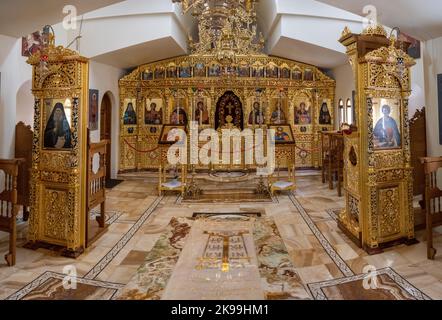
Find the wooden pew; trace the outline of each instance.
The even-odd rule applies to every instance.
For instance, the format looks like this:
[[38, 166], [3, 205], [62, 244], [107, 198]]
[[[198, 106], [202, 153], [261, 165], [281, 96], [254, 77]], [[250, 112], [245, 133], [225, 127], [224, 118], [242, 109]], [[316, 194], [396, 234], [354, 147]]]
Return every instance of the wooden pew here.
[[322, 178], [322, 183], [326, 183], [329, 179], [328, 173], [330, 161], [330, 132], [326, 132], [322, 131], [320, 132], [321, 142], [321, 160], [322, 164], [321, 168]]
[[442, 211], [441, 209], [442, 191], [437, 184], [437, 174], [439, 169], [442, 168], [442, 157], [431, 158], [432, 157], [422, 158], [420, 159], [424, 166], [425, 180], [425, 199], [426, 225], [427, 247], [427, 253], [428, 259], [434, 260], [436, 254], [436, 250], [433, 246], [433, 228], [442, 225]]
[[16, 262], [16, 239], [17, 233], [16, 226], [16, 222], [18, 211], [18, 201], [17, 182], [20, 164], [25, 161], [22, 159], [15, 159], [11, 160], [0, 160], [0, 171], [4, 171], [5, 178], [3, 183], [4, 189], [0, 194], [0, 231], [6, 232], [10, 234], [9, 251], [5, 256], [8, 266], [14, 266]]
[[[108, 141], [106, 140], [97, 143], [88, 143], [88, 163], [87, 184], [88, 188], [87, 199], [86, 236], [86, 245], [88, 247], [95, 241], [105, 232], [107, 231], [107, 226], [105, 222], [106, 206], [105, 207], [106, 195], [106, 191], [105, 187], [106, 181], [106, 154]], [[92, 210], [100, 205], [100, 215], [96, 219], [98, 225], [91, 223], [90, 215]], [[98, 154], [99, 158], [99, 169], [94, 173], [94, 157]]]
[[334, 189], [334, 181], [336, 180], [338, 195], [340, 198], [342, 195], [343, 171], [344, 165], [343, 157], [344, 145], [344, 138], [342, 132], [333, 132], [329, 134], [330, 143], [329, 141], [329, 163], [328, 167], [329, 175], [329, 185], [330, 189]]

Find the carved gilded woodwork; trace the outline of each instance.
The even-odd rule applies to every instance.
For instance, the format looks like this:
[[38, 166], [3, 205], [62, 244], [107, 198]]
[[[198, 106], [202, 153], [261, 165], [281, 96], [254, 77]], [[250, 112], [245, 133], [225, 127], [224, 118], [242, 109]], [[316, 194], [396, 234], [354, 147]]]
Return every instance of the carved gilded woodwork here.
[[379, 247], [383, 247], [394, 241], [409, 241], [414, 239], [412, 170], [410, 163], [410, 149], [408, 115], [408, 98], [410, 94], [410, 68], [415, 62], [404, 52], [397, 48], [394, 41], [389, 42], [384, 31], [378, 26], [371, 26], [360, 35], [353, 34], [347, 29], [342, 33], [341, 43], [347, 47], [347, 53], [356, 77], [357, 99], [356, 108], [358, 131], [345, 138], [345, 149], [344, 154], [345, 172], [346, 208], [339, 216], [340, 226], [357, 238], [368, 252], [375, 252]]
[[[119, 81], [120, 91], [120, 141], [119, 172], [158, 169], [159, 163], [158, 138], [163, 124], [171, 124], [173, 111], [177, 109], [177, 102], [186, 113], [188, 121], [196, 120], [196, 105], [201, 99], [205, 102], [209, 118], [207, 123], [201, 123], [200, 129], [215, 128], [216, 110], [218, 101], [227, 91], [231, 91], [241, 100], [244, 128], [256, 129], [259, 125], [250, 125], [248, 120], [253, 108], [254, 102], [259, 102], [263, 109], [265, 123], [264, 128], [271, 124], [272, 114], [277, 104], [281, 103], [285, 118], [285, 123], [292, 125], [299, 148], [297, 151], [297, 167], [320, 167], [319, 131], [331, 131], [334, 127], [334, 114], [335, 82], [315, 67], [285, 59], [259, 54], [238, 55], [234, 66], [221, 65], [213, 54], [195, 54], [161, 61], [140, 66]], [[162, 100], [162, 121], [161, 126], [146, 122], [146, 102], [158, 101], [157, 106]], [[310, 109], [310, 124], [295, 124], [295, 109], [304, 101]], [[124, 117], [130, 100], [134, 106], [137, 119], [136, 124], [124, 124]], [[330, 123], [323, 124], [319, 123], [320, 107], [326, 102], [330, 116]], [[209, 169], [204, 166], [197, 166], [197, 169]]]
[[[88, 60], [71, 50], [60, 47], [55, 47], [52, 42], [48, 47], [29, 58], [28, 63], [33, 66], [33, 77], [32, 90], [35, 97], [34, 114], [34, 128], [31, 181], [31, 211], [28, 238], [30, 247], [40, 243], [60, 246], [64, 248], [64, 254], [75, 257], [85, 250], [85, 241], [86, 169], [87, 128], [88, 74]], [[55, 102], [59, 102], [63, 106], [64, 114], [68, 108], [70, 112], [64, 115], [64, 120], [69, 123], [69, 128], [62, 127], [71, 140], [62, 147], [47, 147], [45, 138], [50, 119], [49, 115], [55, 113], [56, 107]], [[46, 101], [51, 102], [47, 111]]]

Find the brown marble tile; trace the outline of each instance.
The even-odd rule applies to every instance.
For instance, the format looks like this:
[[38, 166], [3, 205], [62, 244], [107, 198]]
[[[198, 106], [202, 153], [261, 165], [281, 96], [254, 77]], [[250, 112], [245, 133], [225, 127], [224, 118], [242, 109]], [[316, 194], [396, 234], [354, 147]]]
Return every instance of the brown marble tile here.
[[121, 265], [134, 265], [138, 266], [142, 264], [144, 261], [148, 253], [149, 252], [145, 251], [131, 250], [125, 258], [120, 264]]

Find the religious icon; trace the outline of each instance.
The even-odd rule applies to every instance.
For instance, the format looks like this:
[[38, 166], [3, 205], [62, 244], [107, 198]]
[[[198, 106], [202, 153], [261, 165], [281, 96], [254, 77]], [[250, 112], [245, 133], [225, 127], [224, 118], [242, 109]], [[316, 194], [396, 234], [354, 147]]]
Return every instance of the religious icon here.
[[194, 69], [194, 77], [205, 77], [206, 75], [206, 69], [204, 64], [202, 63], [196, 63]]
[[136, 112], [134, 107], [134, 103], [135, 99], [133, 100], [126, 99], [129, 101], [127, 104], [126, 110], [124, 114], [123, 121], [124, 125], [136, 125], [137, 123], [137, 117]]
[[170, 118], [170, 122], [171, 124], [182, 125], [187, 125], [188, 121], [188, 118], [186, 113], [183, 107], [178, 107], [173, 110], [173, 111]]
[[89, 93], [89, 100], [90, 98], [89, 105], [89, 128], [92, 132], [93, 131], [98, 129], [98, 103], [99, 91], [97, 90], [90, 90]]
[[42, 36], [40, 31], [37, 31], [27, 36], [22, 38], [22, 56], [26, 57], [30, 57], [30, 56], [35, 54], [39, 51], [40, 51], [43, 46], [43, 41]]
[[168, 67], [167, 72], [167, 78], [176, 78], [177, 76], [177, 68], [173, 66], [169, 66], [171, 67]]
[[407, 51], [408, 55], [415, 59], [419, 59], [421, 56], [421, 42], [418, 40], [402, 32], [400, 32], [399, 39], [400, 42], [407, 42], [411, 44]]
[[189, 66], [184, 66], [179, 68], [179, 74], [180, 78], [190, 78], [191, 76], [191, 67]]
[[209, 69], [209, 77], [216, 77], [220, 76], [221, 72], [221, 68], [220, 66], [216, 64], [212, 64]]
[[[186, 127], [183, 125], [164, 125], [162, 128], [158, 144], [173, 144], [179, 141], [183, 142], [184, 143], [186, 142], [185, 135], [186, 131]], [[170, 137], [171, 139], [168, 138]]]
[[290, 69], [286, 67], [285, 67], [281, 69], [281, 78], [284, 79], [290, 79]]
[[293, 80], [302, 80], [302, 72], [298, 70], [295, 70], [293, 73]]
[[145, 115], [145, 124], [148, 125], [161, 125], [163, 121], [163, 114], [161, 105], [161, 101], [160, 99], [156, 99], [154, 100], [146, 100]]
[[196, 105], [195, 114], [194, 118], [196, 122], [200, 125], [206, 125], [210, 124], [209, 116], [209, 112], [207, 106], [204, 102], [203, 100], [199, 100]]
[[307, 81], [314, 81], [313, 71], [310, 69], [305, 69], [304, 76], [304, 80]]
[[[68, 149], [72, 148], [72, 140], [70, 127], [69, 122], [66, 116], [64, 106], [61, 102], [57, 102], [54, 107], [48, 121], [45, 129], [44, 138], [44, 147], [54, 149]], [[50, 100], [47, 101], [51, 104]]]
[[235, 75], [237, 74], [237, 68], [236, 66], [232, 66], [228, 65], [229, 66], [225, 66], [226, 74]]
[[153, 80], [153, 72], [150, 70], [145, 70], [147, 71], [142, 72], [142, 80], [146, 81], [149, 80]]
[[249, 125], [253, 125], [257, 124], [258, 125], [262, 125], [265, 123], [264, 110], [259, 102], [258, 103], [257, 101], [253, 103], [253, 109], [250, 113], [249, 116]]
[[300, 107], [295, 110], [295, 124], [298, 125], [307, 125], [311, 124], [311, 113], [310, 115], [311, 108], [308, 108], [305, 102], [301, 102], [299, 106]]
[[252, 70], [252, 77], [255, 78], [263, 78], [264, 76], [264, 67], [254, 67]]
[[274, 111], [272, 112], [271, 119], [271, 123], [274, 124], [282, 124], [286, 123], [286, 118], [285, 113], [283, 109], [282, 104], [279, 100], [276, 104]]
[[399, 103], [397, 101], [395, 104], [394, 100], [381, 99], [377, 102], [375, 101], [373, 105], [374, 109], [374, 115], [375, 119], [378, 119], [375, 125], [373, 132], [374, 147], [379, 149], [401, 148], [401, 139], [400, 126], [398, 125], [400, 117]]
[[155, 79], [164, 79], [165, 73], [165, 72], [163, 67], [159, 67], [155, 69]]
[[293, 143], [295, 142], [293, 133], [292, 129], [290, 125], [282, 125], [278, 126], [272, 125], [268, 128], [275, 130], [275, 134], [274, 138], [276, 144]]
[[279, 72], [279, 71], [278, 67], [272, 64], [266, 68], [266, 72], [267, 78], [278, 78]]
[[250, 68], [247, 66], [240, 66], [238, 71], [239, 77], [250, 77]]
[[323, 102], [320, 110], [319, 123], [321, 125], [331, 125], [331, 117], [330, 112], [328, 107], [327, 102]]

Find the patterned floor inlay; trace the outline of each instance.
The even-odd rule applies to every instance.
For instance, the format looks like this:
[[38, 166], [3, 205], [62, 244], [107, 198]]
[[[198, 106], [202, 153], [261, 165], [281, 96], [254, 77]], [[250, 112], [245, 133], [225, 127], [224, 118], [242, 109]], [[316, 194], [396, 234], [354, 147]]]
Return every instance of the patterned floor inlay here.
[[367, 274], [356, 275], [349, 277], [310, 284], [308, 286], [311, 292], [316, 300], [431, 300], [429, 297], [413, 286], [390, 268], [386, 268]]
[[257, 300], [272, 299], [311, 299], [290, 261], [287, 251], [274, 222], [270, 219], [227, 215], [228, 218], [217, 215], [213, 217], [185, 218], [173, 218], [167, 230], [161, 237], [147, 257], [145, 264], [141, 266], [136, 275], [124, 289], [117, 294], [117, 299], [126, 300], [208, 300], [231, 299]]
[[[307, 176], [298, 178], [298, 190], [293, 193], [280, 193], [273, 201], [252, 199], [236, 202], [185, 202], [172, 192], [158, 199], [156, 189], [157, 179], [125, 181], [108, 193], [106, 218], [109, 230], [76, 260], [61, 257], [48, 250], [27, 250], [20, 245], [26, 242], [27, 223], [20, 224], [18, 236], [17, 265], [9, 269], [0, 263], [0, 299], [6, 299], [102, 300], [117, 299], [154, 300], [165, 299], [309, 299], [349, 300], [398, 299], [440, 299], [442, 295], [441, 260], [429, 261], [426, 256], [426, 244], [422, 231], [416, 234], [421, 243], [416, 245], [394, 247], [380, 254], [370, 256], [351, 242], [337, 226], [337, 220], [344, 202], [316, 177]], [[248, 180], [237, 182], [234, 187], [229, 183], [206, 182], [207, 190], [219, 193], [220, 199], [236, 186], [252, 193], [254, 184]], [[78, 285], [75, 292], [63, 288], [64, 268], [69, 265], [76, 268]], [[8, 234], [0, 233], [0, 252], [8, 248]], [[442, 253], [440, 232], [435, 230], [435, 244]], [[368, 290], [364, 288], [375, 283], [365, 274], [372, 270], [370, 277], [376, 276], [376, 288]], [[98, 214], [98, 210], [93, 210], [91, 220]]]
[[340, 213], [343, 209], [342, 208], [338, 208], [336, 209], [327, 209], [326, 211], [329, 216], [335, 221], [339, 220], [338, 219], [338, 217]]
[[303, 219], [319, 242], [324, 249], [339, 269], [343, 274], [345, 276], [353, 276], [354, 273], [341, 256], [337, 252], [330, 243], [324, 235], [319, 229], [303, 207], [292, 193], [290, 193], [289, 197], [291, 201], [298, 211]]
[[93, 279], [97, 277], [104, 269], [115, 257], [126, 245], [147, 220], [162, 201], [163, 197], [158, 197], [141, 216], [131, 228], [106, 255], [106, 256], [101, 259], [92, 270], [85, 275], [84, 279]]
[[[110, 225], [116, 222], [124, 213], [125, 212], [115, 211], [106, 211], [105, 216], [106, 224]], [[96, 209], [93, 209], [91, 212], [91, 220], [93, 220], [100, 215], [100, 210]]]
[[[78, 278], [74, 278], [76, 284], [76, 288], [70, 289], [65, 289], [64, 282], [66, 275], [52, 272], [47, 272], [17, 292], [6, 299], [7, 300], [110, 300], [123, 285], [107, 282]], [[69, 285], [73, 285], [70, 281]]]

